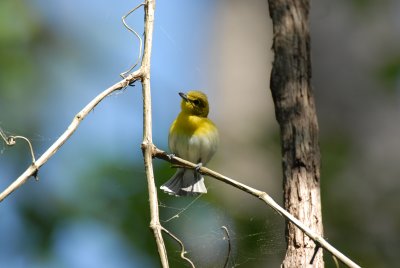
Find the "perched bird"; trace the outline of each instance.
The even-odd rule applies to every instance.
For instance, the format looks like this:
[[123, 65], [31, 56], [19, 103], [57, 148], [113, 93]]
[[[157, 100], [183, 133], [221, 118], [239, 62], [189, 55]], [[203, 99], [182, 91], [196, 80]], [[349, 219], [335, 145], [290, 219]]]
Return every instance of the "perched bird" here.
[[[212, 121], [207, 118], [209, 111], [209, 106], [207, 96], [203, 93], [199, 91], [190, 91], [186, 93], [179, 93], [182, 99], [181, 104], [181, 111], [170, 127], [169, 136], [169, 147], [172, 153], [177, 156], [184, 159], [198, 164], [198, 168], [208, 163], [216, 151], [218, 146], [219, 141], [218, 130]], [[203, 176], [194, 169], [178, 168], [173, 177], [160, 187], [166, 193], [177, 196], [190, 196], [207, 193]]]

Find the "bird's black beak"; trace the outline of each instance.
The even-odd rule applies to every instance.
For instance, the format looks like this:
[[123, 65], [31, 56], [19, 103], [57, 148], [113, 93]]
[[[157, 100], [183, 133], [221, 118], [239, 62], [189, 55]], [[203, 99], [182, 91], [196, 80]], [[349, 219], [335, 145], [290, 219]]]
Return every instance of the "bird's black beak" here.
[[188, 98], [186, 94], [181, 92], [179, 94], [182, 99], [186, 101], [188, 101]]

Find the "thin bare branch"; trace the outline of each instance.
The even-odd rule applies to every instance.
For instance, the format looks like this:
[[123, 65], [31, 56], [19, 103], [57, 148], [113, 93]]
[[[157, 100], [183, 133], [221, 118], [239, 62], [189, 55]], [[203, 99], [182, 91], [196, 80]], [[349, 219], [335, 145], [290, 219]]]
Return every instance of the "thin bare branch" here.
[[155, 183], [152, 159], [152, 152], [154, 146], [152, 142], [152, 124], [151, 101], [150, 74], [150, 68], [152, 45], [152, 40], [154, 25], [155, 0], [146, 0], [144, 7], [145, 13], [145, 29], [144, 50], [141, 65], [142, 74], [141, 79], [142, 84], [143, 106], [143, 135], [142, 148], [149, 195], [150, 215], [151, 218], [150, 223], [150, 227], [154, 234], [161, 263], [164, 268], [169, 267], [167, 253], [164, 241], [162, 235], [162, 230], [163, 228], [160, 223], [157, 190]]
[[[36, 161], [34, 161], [33, 151], [32, 150], [33, 163], [11, 184], [2, 192], [0, 194], [0, 203], [10, 194], [18, 188], [28, 180], [30, 176], [35, 176], [41, 166], [45, 164], [58, 150], [70, 137], [76, 130], [82, 121], [97, 105], [100, 102], [106, 97], [115, 91], [120, 90], [126, 87], [130, 84], [137, 80], [141, 77], [141, 71], [136, 71], [128, 76], [128, 77], [120, 81], [102, 92], [98, 95], [83, 108], [73, 119], [71, 123], [66, 130]], [[22, 138], [21, 136], [17, 136], [18, 138]]]
[[[308, 236], [316, 243], [336, 257], [345, 264], [349, 267], [353, 268], [357, 268], [361, 267], [347, 257], [345, 255], [335, 248], [322, 237], [314, 232], [293, 216], [278, 204], [265, 192], [256, 189], [239, 182], [230, 178], [205, 167], [202, 167], [198, 170], [201, 174], [209, 176], [228, 184], [232, 186], [250, 194], [256, 197], [264, 202], [273, 209], [279, 214], [284, 217], [291, 222], [301, 230]], [[154, 148], [153, 153], [153, 157], [159, 158], [169, 162], [175, 165], [178, 165], [194, 169], [199, 167], [196, 164], [175, 156], [170, 155], [163, 151], [155, 147]]]

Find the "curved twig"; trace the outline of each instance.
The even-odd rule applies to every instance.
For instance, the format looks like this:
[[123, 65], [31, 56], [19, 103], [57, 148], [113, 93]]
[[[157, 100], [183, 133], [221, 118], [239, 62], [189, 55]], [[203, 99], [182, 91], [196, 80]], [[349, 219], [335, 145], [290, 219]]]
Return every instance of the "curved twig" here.
[[136, 10], [140, 7], [145, 5], [145, 3], [142, 3], [140, 4], [131, 10], [125, 15], [122, 18], [123, 25], [124, 25], [126, 29], [127, 29], [131, 32], [138, 38], [139, 42], [139, 53], [136, 61], [128, 70], [121, 73], [120, 75], [122, 78], [126, 78], [126, 77], [139, 63], [142, 55], [143, 41], [139, 34], [132, 28], [126, 23], [125, 19]]
[[29, 139], [23, 136], [8, 136], [9, 140], [14, 142], [15, 143], [17, 139], [21, 139], [26, 141], [28, 144], [30, 150], [32, 161], [32, 163], [35, 163], [35, 158], [33, 148], [31, 143]]
[[229, 232], [226, 226], [222, 226], [221, 229], [223, 229], [226, 235], [228, 243], [228, 251], [224, 266], [222, 267], [226, 268], [228, 267], [228, 263], [230, 258], [231, 252], [231, 241]]
[[[8, 136], [4, 133], [2, 129], [0, 127], [0, 136], [6, 144], [6, 145], [11, 146], [15, 145], [17, 139], [21, 139], [27, 142], [27, 143], [29, 147], [32, 160], [32, 166], [36, 166], [35, 164], [36, 160], [35, 159], [33, 147], [29, 139], [23, 136]], [[34, 174], [31, 174], [36, 178], [34, 179], [38, 180], [38, 176], [36, 171]]]
[[180, 257], [186, 261], [190, 264], [192, 268], [195, 268], [195, 266], [191, 260], [184, 255], [188, 252], [185, 249], [183, 242], [169, 231], [163, 227], [162, 226], [162, 231], [163, 231], [167, 234], [177, 242], [178, 242], [181, 248], [181, 250]]

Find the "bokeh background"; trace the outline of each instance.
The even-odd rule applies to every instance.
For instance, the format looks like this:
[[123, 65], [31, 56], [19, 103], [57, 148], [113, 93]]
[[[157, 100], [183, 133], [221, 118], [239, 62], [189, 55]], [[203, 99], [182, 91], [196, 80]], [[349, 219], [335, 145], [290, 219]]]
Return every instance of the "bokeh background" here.
[[[396, 267], [400, 248], [400, 123], [400, 34], [400, 2], [395, 0], [322, 0], [312, 2], [310, 21], [312, 42], [313, 80], [321, 134], [323, 219], [326, 239], [364, 267]], [[39, 172], [40, 181], [30, 180], [0, 204], [0, 267], [159, 267], [154, 239], [149, 229], [148, 195], [140, 148], [142, 129], [141, 87], [137, 84], [107, 98], [84, 120], [75, 134]], [[267, 1], [250, 0], [198, 1], [171, 0], [157, 2], [152, 62], [152, 83], [154, 143], [166, 150], [169, 125], [179, 111], [179, 91], [201, 89], [210, 96], [211, 117], [219, 127], [222, 142], [218, 152], [209, 166], [224, 174], [267, 192], [282, 204], [281, 173], [279, 136], [269, 89], [272, 37]], [[8, 135], [24, 135], [32, 141], [36, 156], [41, 155], [64, 131], [76, 113], [97, 94], [119, 80], [119, 74], [129, 68], [138, 53], [137, 39], [122, 26], [120, 18], [139, 3], [138, 1], [2, 0], [0, 4], [0, 127]], [[283, 219], [256, 199], [211, 179], [205, 179], [210, 193], [198, 198], [175, 198], [159, 193], [161, 220], [166, 227], [182, 239], [192, 260], [200, 267], [223, 267], [228, 252], [228, 238], [220, 227], [227, 226], [232, 250], [229, 265], [237, 267], [278, 267], [285, 250]], [[31, 163], [27, 145], [22, 142], [11, 148], [0, 142], [0, 190], [4, 189]], [[156, 182], [159, 186], [174, 173], [168, 164], [155, 159]], [[172, 267], [186, 267], [179, 257], [179, 246], [165, 236]], [[143, 10], [138, 10], [127, 21], [141, 33], [143, 27]], [[334, 267], [331, 257], [325, 252], [326, 267]]]

